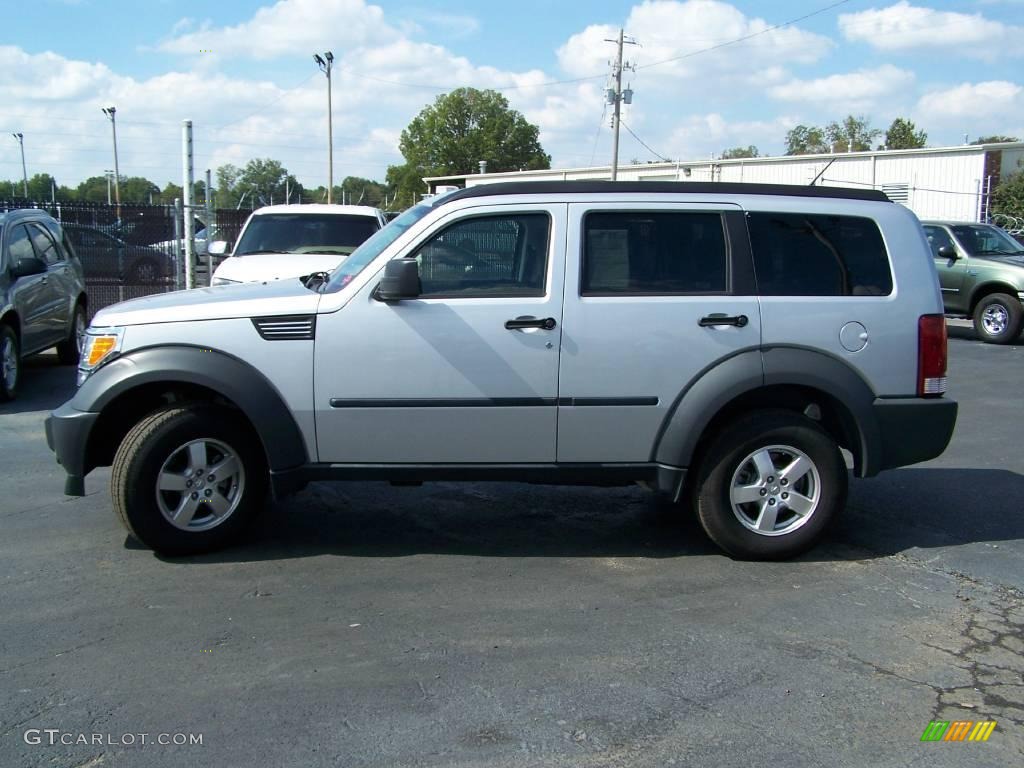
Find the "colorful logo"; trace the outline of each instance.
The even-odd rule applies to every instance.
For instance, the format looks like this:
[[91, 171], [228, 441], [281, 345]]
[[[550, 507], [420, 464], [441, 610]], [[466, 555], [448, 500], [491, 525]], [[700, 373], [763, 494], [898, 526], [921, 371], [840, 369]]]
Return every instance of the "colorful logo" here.
[[987, 741], [997, 725], [997, 721], [983, 721], [975, 723], [974, 721], [931, 721], [925, 729], [921, 737], [920, 741], [974, 741], [978, 742]]

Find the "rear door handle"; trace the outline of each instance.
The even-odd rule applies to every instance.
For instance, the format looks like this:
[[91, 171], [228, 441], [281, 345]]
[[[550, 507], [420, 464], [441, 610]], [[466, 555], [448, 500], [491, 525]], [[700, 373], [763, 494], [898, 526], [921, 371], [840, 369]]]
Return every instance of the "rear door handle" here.
[[506, 329], [512, 330], [536, 328], [547, 330], [553, 330], [557, 324], [555, 319], [550, 317], [541, 319], [529, 317], [518, 318], [507, 320], [504, 325]]
[[700, 318], [699, 323], [699, 327], [726, 326], [745, 327], [749, 322], [748, 316], [742, 314], [735, 316], [729, 316], [722, 313], [714, 313]]

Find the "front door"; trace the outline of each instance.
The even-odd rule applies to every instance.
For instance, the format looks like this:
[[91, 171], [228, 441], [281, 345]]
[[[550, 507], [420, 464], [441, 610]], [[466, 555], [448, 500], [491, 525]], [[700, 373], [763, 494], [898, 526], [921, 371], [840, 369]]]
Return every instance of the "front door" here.
[[[49, 314], [52, 310], [50, 305], [47, 272], [17, 278], [12, 289], [13, 298], [12, 302], [20, 318], [22, 354], [30, 354], [45, 348], [51, 331], [48, 327]], [[20, 260], [38, 258], [25, 224], [8, 229], [6, 263], [12, 266]]]
[[562, 462], [650, 462], [659, 429], [679, 396], [704, 370], [743, 349], [758, 349], [762, 325], [742, 215], [738, 206], [718, 204], [676, 204], [631, 202], [622, 204], [570, 205], [566, 273], [580, 277], [567, 282], [561, 359], [557, 461]]
[[566, 205], [489, 206], [451, 213], [401, 255], [418, 259], [423, 293], [418, 299], [387, 303], [373, 299], [374, 280], [337, 312], [317, 316], [314, 392], [319, 461], [334, 463], [465, 463], [554, 462], [555, 456], [558, 361], [561, 335]]
[[[935, 225], [924, 225], [924, 230], [930, 245], [943, 296], [945, 306], [949, 309], [966, 310], [967, 297], [961, 294], [968, 262], [966, 252], [958, 248], [949, 232], [943, 227]], [[939, 249], [947, 245], [954, 252], [959, 254], [957, 259], [939, 256]]]

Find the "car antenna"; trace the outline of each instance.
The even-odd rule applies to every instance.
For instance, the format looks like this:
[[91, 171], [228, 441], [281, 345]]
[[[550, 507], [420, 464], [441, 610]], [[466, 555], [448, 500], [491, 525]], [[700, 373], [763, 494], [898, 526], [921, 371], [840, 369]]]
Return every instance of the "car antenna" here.
[[815, 186], [816, 182], [820, 179], [827, 169], [835, 162], [836, 158], [834, 156], [822, 169], [815, 177], [810, 183], [809, 186]]

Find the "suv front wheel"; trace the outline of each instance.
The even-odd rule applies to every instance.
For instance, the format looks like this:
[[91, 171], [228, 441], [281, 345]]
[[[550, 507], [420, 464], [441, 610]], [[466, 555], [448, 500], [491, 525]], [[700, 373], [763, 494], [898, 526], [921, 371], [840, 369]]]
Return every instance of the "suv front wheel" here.
[[111, 485], [112, 504], [126, 528], [137, 539], [159, 553], [175, 556], [214, 550], [232, 543], [263, 506], [268, 476], [259, 441], [243, 421], [227, 408], [206, 404], [191, 404], [164, 408], [149, 415], [132, 428], [122, 442], [114, 458]]
[[738, 419], [725, 428], [709, 448], [698, 470], [698, 514], [703, 527], [711, 539], [730, 554], [742, 558], [771, 560], [792, 557], [813, 546], [845, 505], [848, 479], [845, 461], [835, 441], [814, 421], [798, 413], [774, 410], [755, 413]]

